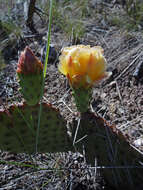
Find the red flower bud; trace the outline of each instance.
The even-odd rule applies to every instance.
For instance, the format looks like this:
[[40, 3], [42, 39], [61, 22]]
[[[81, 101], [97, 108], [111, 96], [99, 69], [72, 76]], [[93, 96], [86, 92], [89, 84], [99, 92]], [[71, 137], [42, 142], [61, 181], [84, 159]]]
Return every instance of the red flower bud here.
[[17, 73], [26, 74], [37, 74], [43, 72], [43, 66], [40, 60], [37, 58], [29, 47], [26, 47], [22, 53], [21, 54], [18, 62], [17, 69]]

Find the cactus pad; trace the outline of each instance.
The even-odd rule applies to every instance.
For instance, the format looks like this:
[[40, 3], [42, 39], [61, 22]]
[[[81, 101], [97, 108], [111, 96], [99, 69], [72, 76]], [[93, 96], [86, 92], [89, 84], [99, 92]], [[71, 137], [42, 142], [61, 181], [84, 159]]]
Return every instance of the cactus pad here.
[[[77, 134], [76, 138], [77, 140], [81, 139], [82, 140], [75, 144], [76, 148], [80, 151], [84, 144], [85, 149], [87, 158], [87, 160], [90, 164], [94, 165], [96, 157], [98, 160], [98, 166], [101, 166], [101, 170], [102, 170], [105, 177], [110, 186], [116, 189], [126, 188], [131, 189], [135, 189], [139, 185], [140, 185], [143, 180], [143, 154], [137, 150], [129, 143], [127, 138], [118, 130], [117, 130], [115, 126], [109, 126], [105, 120], [100, 117], [95, 115], [94, 113], [86, 112], [81, 115], [80, 125]], [[74, 131], [77, 126], [74, 126]]]
[[43, 77], [43, 73], [37, 74], [26, 75], [26, 76], [23, 74], [19, 74], [18, 72], [18, 79], [20, 80], [18, 80], [21, 87], [19, 90], [23, 96], [26, 101], [28, 105], [35, 105], [39, 102], [41, 94], [41, 89]]
[[41, 91], [43, 79], [43, 66], [40, 60], [37, 58], [29, 47], [26, 47], [20, 56], [17, 68], [17, 74], [19, 83], [21, 88], [20, 87], [20, 91], [27, 102], [28, 105], [36, 105], [39, 101], [41, 97]]
[[86, 112], [88, 109], [91, 97], [92, 97], [92, 92], [91, 88], [87, 89], [81, 88], [72, 88], [73, 92], [72, 94], [73, 94], [77, 108], [78, 111], [82, 113]]
[[[38, 119], [39, 105], [31, 106], [25, 105], [27, 104], [18, 105], [18, 106], [14, 105], [10, 106], [8, 110], [0, 110], [0, 149], [6, 151], [14, 152], [18, 153], [23, 152], [31, 153], [35, 153], [36, 135]], [[56, 109], [52, 108], [52, 106], [48, 104], [44, 103], [42, 105], [42, 111], [40, 127], [39, 135], [38, 148], [38, 152], [63, 152], [69, 150], [68, 144], [69, 146], [68, 138], [66, 130], [66, 123], [65, 121]]]

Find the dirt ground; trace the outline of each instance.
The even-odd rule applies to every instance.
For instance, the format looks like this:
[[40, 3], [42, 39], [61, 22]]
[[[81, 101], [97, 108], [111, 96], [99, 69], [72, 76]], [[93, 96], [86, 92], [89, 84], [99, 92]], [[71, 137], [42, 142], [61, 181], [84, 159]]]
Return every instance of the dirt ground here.
[[[143, 40], [141, 32], [129, 32], [105, 22], [101, 15], [100, 15], [98, 19], [91, 18], [86, 21], [86, 32], [80, 43], [93, 46], [100, 45], [104, 50], [104, 54], [107, 60], [107, 70], [113, 73], [108, 79], [93, 88], [93, 96], [91, 104], [91, 109], [107, 120], [109, 123], [113, 124], [125, 134], [129, 135], [130, 142], [134, 144], [135, 140], [143, 139], [143, 65], [138, 69], [139, 64], [141, 64], [143, 59]], [[28, 164], [36, 162], [43, 170], [27, 167], [18, 166], [13, 164], [9, 165], [3, 164], [0, 165], [0, 190], [17, 189], [25, 189], [29, 190], [34, 189], [47, 189], [52, 190], [57, 189], [81, 190], [108, 189], [106, 183], [99, 173], [95, 174], [94, 169], [87, 165], [81, 154], [66, 153], [53, 155], [45, 154], [33, 155], [30, 159], [28, 155], [22, 154], [16, 154], [4, 152], [0, 152], [0, 160], [7, 161], [15, 161]], [[57, 69], [58, 57], [61, 48], [68, 45], [71, 45], [71, 42], [65, 38], [64, 34], [57, 32], [53, 25], [51, 43], [57, 51], [57, 57], [50, 60], [48, 64], [45, 91], [43, 101], [53, 104], [55, 107], [60, 109], [62, 115], [69, 121], [73, 118], [76, 111], [76, 108], [71, 95], [71, 91], [65, 77], [60, 74]], [[13, 102], [24, 101], [18, 91], [19, 85], [16, 79], [16, 71], [18, 55], [11, 59], [4, 69], [0, 71], [0, 92], [1, 108], [10, 104]], [[44, 41], [41, 45], [38, 38], [34, 38], [29, 39], [25, 39], [25, 44], [30, 46], [37, 56], [41, 58], [41, 47], [43, 47]], [[136, 147], [142, 151], [143, 151], [143, 140], [136, 144]], [[73, 169], [72, 171], [67, 169], [70, 165]], [[44, 27], [42, 31], [46, 30]]]

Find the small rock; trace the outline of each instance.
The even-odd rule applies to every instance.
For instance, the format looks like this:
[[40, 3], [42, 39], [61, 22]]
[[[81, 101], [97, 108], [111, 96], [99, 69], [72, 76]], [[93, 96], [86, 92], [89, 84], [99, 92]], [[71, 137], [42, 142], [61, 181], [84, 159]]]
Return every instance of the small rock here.
[[143, 62], [140, 62], [137, 66], [133, 74], [133, 78], [134, 76], [137, 81], [138, 79], [138, 81], [143, 79]]
[[[52, 64], [56, 64], [55, 63], [57, 59], [57, 52], [53, 44], [51, 44], [50, 47], [49, 52], [48, 63]], [[46, 45], [42, 48], [41, 53], [41, 60], [43, 64], [45, 62], [46, 54]]]
[[105, 98], [107, 94], [106, 93], [102, 93], [101, 96], [102, 100], [103, 99]]
[[126, 113], [125, 112], [123, 108], [118, 108], [119, 112], [122, 114]]
[[136, 140], [132, 143], [137, 147], [139, 147], [143, 146], [143, 138], [141, 138]]

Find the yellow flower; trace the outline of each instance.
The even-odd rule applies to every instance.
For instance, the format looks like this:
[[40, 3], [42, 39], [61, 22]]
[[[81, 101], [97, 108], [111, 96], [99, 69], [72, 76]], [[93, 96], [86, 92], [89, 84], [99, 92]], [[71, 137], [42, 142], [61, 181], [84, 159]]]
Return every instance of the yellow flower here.
[[60, 62], [58, 67], [60, 72], [68, 77], [69, 80], [71, 85], [74, 87], [79, 87], [88, 88], [92, 86], [93, 86], [93, 84], [99, 81], [105, 77], [107, 73], [106, 72], [106, 61], [103, 55], [103, 50], [101, 47], [97, 46], [93, 47], [82, 45], [75, 45], [77, 46], [66, 47], [62, 50], [62, 54], [59, 59], [60, 59]]

